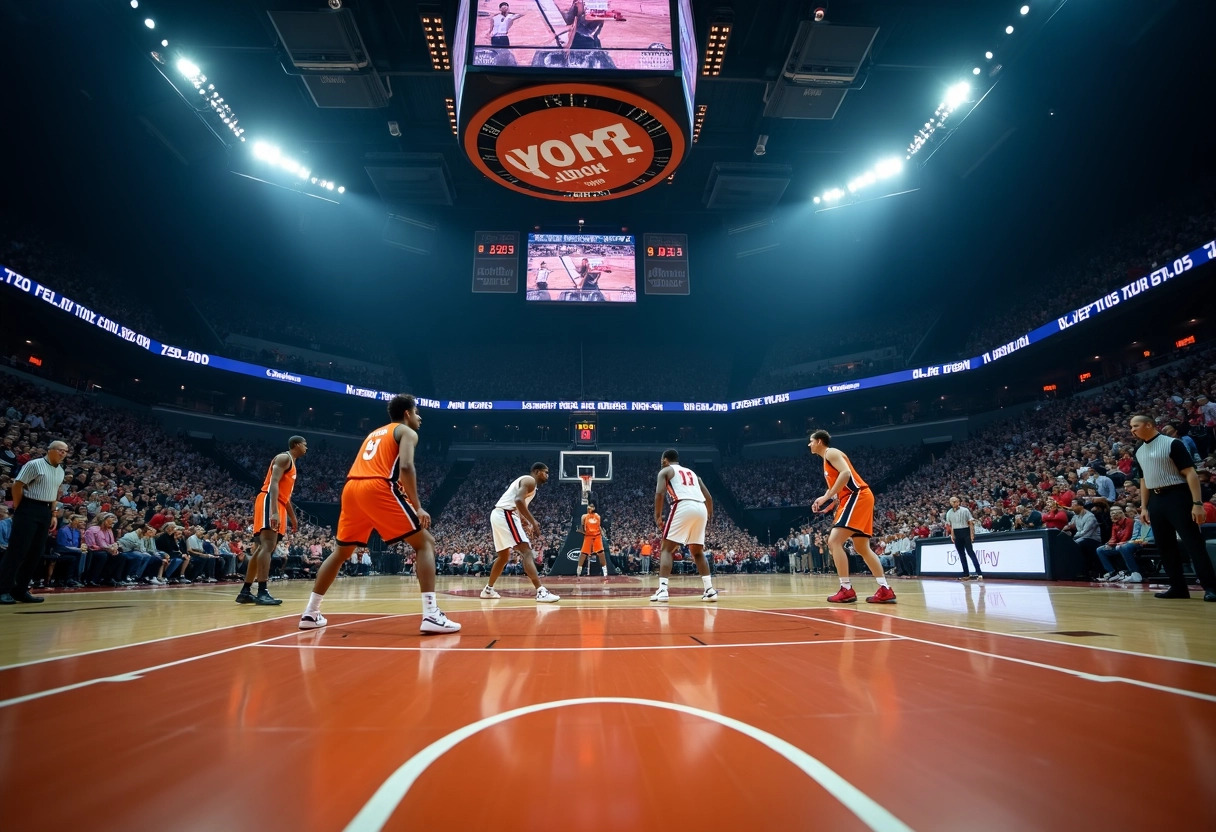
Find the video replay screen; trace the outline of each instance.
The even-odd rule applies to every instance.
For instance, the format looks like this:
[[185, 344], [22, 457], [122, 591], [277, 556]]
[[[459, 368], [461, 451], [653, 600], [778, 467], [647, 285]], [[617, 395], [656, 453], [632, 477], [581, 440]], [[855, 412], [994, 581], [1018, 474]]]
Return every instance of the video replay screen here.
[[633, 303], [637, 301], [635, 235], [563, 234], [530, 233], [528, 237], [526, 295], [527, 301], [574, 303], [590, 302], [613, 303]]
[[481, 66], [549, 68], [589, 70], [674, 71], [674, 34], [670, 0], [470, 0], [475, 3], [473, 65]]

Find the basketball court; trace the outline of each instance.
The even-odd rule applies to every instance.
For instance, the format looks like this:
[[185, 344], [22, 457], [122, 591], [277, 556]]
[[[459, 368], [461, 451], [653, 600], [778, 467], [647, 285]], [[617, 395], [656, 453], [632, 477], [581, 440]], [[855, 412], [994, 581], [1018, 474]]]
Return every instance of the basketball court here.
[[766, 829], [1074, 829], [1080, 815], [1094, 828], [1203, 828], [1216, 751], [1216, 641], [1202, 601], [1159, 601], [1147, 590], [1014, 582], [897, 581], [898, 606], [839, 608], [824, 603], [836, 581], [814, 575], [719, 576], [720, 603], [701, 604], [699, 579], [673, 577], [670, 605], [647, 603], [655, 578], [549, 579], [562, 603], [536, 606], [523, 579], [500, 580], [501, 601], [481, 601], [478, 579], [440, 578], [440, 604], [464, 629], [449, 636], [420, 637], [417, 582], [396, 576], [341, 580], [326, 597], [327, 628], [300, 633], [295, 624], [311, 586], [303, 581], [278, 585], [286, 604], [274, 609], [236, 607], [230, 586], [59, 592], [39, 606], [0, 610], [0, 725], [4, 734], [3, 791], [12, 829], [294, 828], [303, 830], [454, 829], [555, 830]]

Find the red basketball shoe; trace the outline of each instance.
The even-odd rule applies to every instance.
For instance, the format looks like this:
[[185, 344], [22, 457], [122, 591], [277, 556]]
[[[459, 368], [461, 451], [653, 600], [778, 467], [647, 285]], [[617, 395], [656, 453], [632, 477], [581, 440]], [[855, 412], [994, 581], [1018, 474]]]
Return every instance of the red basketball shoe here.
[[896, 596], [889, 586], [879, 586], [875, 594], [866, 598], [868, 603], [896, 603]]
[[841, 586], [837, 593], [829, 597], [827, 601], [833, 603], [855, 603], [857, 600], [856, 592], [850, 587]]

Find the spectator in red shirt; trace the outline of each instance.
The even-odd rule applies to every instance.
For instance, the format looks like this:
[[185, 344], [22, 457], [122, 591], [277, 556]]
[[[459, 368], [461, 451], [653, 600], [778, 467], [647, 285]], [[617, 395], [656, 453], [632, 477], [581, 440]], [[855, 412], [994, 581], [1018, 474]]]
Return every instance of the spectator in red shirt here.
[[1068, 516], [1066, 512], [1060, 508], [1055, 499], [1048, 498], [1045, 509], [1042, 513], [1043, 522], [1045, 527], [1051, 529], [1062, 530], [1068, 523]]
[[1123, 510], [1116, 506], [1110, 509], [1111, 525], [1111, 535], [1106, 545], [1112, 548], [1131, 539], [1134, 525], [1132, 518], [1126, 516]]

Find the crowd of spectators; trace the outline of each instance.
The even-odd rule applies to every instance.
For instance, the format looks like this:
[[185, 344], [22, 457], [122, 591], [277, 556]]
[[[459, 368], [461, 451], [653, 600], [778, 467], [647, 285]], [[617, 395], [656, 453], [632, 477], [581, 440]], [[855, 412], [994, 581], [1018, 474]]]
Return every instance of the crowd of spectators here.
[[[825, 492], [822, 460], [807, 452], [799, 457], [781, 457], [753, 460], [740, 458], [724, 459], [721, 470], [723, 479], [740, 505], [746, 508], [765, 508], [799, 506], [808, 507], [813, 499]], [[880, 486], [890, 473], [912, 461], [918, 450], [912, 447], [876, 448], [863, 447], [843, 448], [862, 476], [873, 487]]]
[[1209, 184], [1188, 200], [1159, 206], [1151, 213], [1108, 233], [1107, 238], [1086, 250], [1085, 254], [1066, 260], [1056, 267], [1017, 276], [1010, 280], [987, 281], [986, 302], [969, 307], [967, 318], [974, 328], [964, 350], [968, 357], [1031, 331], [1046, 322], [1104, 296], [1161, 266], [1172, 265], [1175, 259], [1216, 235], [1216, 198]]
[[[234, 481], [220, 466], [179, 438], [167, 435], [157, 424], [130, 411], [106, 406], [87, 396], [58, 393], [0, 374], [0, 502], [10, 502], [13, 478], [28, 460], [42, 456], [51, 440], [63, 440], [69, 447], [61, 505], [46, 548], [47, 571], [39, 580], [66, 586], [235, 580], [244, 570], [252, 543], [250, 510], [256, 489]], [[301, 526], [284, 544], [326, 542], [332, 533], [301, 518]]]

